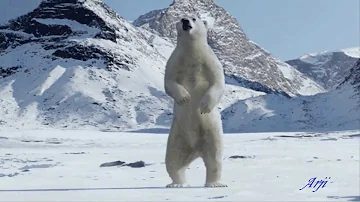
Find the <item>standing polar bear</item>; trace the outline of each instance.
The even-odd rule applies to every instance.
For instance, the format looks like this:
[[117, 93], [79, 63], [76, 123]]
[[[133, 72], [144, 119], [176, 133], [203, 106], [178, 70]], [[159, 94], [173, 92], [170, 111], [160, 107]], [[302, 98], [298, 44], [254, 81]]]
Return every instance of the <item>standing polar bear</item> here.
[[220, 183], [222, 168], [222, 154], [223, 148], [222, 137], [222, 124], [220, 114], [215, 107], [220, 101], [224, 91], [225, 82], [222, 65], [210, 47], [207, 42], [207, 21], [202, 21], [196, 17], [187, 17], [182, 19], [176, 24], [177, 32], [177, 45], [166, 64], [165, 77], [165, 92], [174, 99], [174, 116], [167, 143], [166, 158], [166, 169], [173, 182], [166, 187], [184, 187], [186, 182], [185, 172], [190, 163], [200, 156], [204, 161], [206, 168], [206, 180], [205, 187], [227, 187], [227, 185]]

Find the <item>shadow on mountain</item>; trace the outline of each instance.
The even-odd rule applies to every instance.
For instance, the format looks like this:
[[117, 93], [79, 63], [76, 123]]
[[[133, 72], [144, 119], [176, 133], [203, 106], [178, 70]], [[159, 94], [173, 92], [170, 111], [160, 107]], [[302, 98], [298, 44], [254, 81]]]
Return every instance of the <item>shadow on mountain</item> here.
[[169, 128], [149, 128], [147, 129], [142, 129], [127, 131], [125, 132], [140, 133], [152, 133], [163, 134], [167, 134], [171, 131], [170, 130]]
[[342, 196], [344, 197], [336, 196], [329, 196], [326, 198], [333, 199], [342, 199], [340, 200], [349, 199], [346, 201], [360, 201], [360, 196]]
[[[106, 188], [82, 188], [56, 188], [50, 189], [52, 188], [46, 189], [16, 189], [0, 190], [0, 192], [56, 192], [75, 191], [85, 191], [104, 190], [129, 190], [148, 189], [169, 189], [164, 186], [160, 187], [161, 186], [157, 187], [120, 187], [110, 188], [112, 187]], [[191, 187], [184, 187], [181, 189], [200, 188], [204, 188], [200, 186], [193, 186]]]
[[226, 76], [225, 80], [226, 84], [244, 87], [244, 88], [248, 88], [253, 90], [263, 92], [269, 94], [273, 94], [282, 95], [288, 98], [290, 98], [290, 96], [286, 93], [283, 91], [274, 90], [268, 87], [263, 84], [256, 81], [250, 81], [240, 76], [232, 75], [226, 75]]

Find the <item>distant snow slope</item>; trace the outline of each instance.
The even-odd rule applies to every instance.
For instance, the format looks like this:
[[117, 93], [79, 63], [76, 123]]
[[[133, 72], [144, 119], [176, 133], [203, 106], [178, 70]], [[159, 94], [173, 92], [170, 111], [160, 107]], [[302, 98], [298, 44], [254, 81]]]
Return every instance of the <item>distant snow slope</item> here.
[[344, 77], [348, 75], [351, 68], [360, 57], [360, 47], [353, 47], [355, 48], [350, 48], [332, 51], [326, 51], [318, 53], [312, 53], [302, 56], [298, 59], [290, 60], [286, 62], [321, 85], [328, 90], [334, 89], [344, 78]]
[[358, 97], [354, 97], [354, 92], [352, 88], [339, 91], [333, 91], [328, 93], [307, 97], [300, 97], [289, 99], [281, 96], [271, 95], [266, 95], [259, 97], [244, 100], [240, 101], [222, 112], [224, 126], [224, 130], [228, 132], [246, 132], [285, 131], [309, 131], [313, 130], [317, 131], [336, 130], [358, 129], [360, 126], [360, 111], [359, 107], [355, 107], [358, 101]]
[[360, 47], [355, 47], [351, 48], [348, 48], [340, 50], [345, 53], [347, 55], [354, 58], [360, 58]]
[[[89, 131], [76, 131], [66, 130], [60, 131], [48, 130], [26, 131], [4, 131], [0, 129], [0, 201], [140, 201], [359, 201], [359, 130], [355, 131], [296, 133], [270, 133], [228, 134], [224, 135], [224, 148], [222, 182], [226, 183], [229, 187], [210, 189], [204, 187], [206, 167], [201, 159], [194, 161], [187, 170], [187, 179], [191, 188], [164, 188], [170, 181], [164, 163], [164, 153], [166, 149], [167, 134], [108, 133]], [[100, 167], [104, 162], [123, 161], [127, 164], [138, 161], [144, 161], [146, 167], [134, 168], [126, 166]], [[314, 188], [317, 180], [329, 181], [317, 190], [318, 185]], [[309, 183], [310, 178], [317, 178], [312, 186], [299, 190]], [[235, 159], [228, 157], [236, 155], [240, 157]]]
[[290, 99], [285, 97], [274, 95], [268, 95], [242, 100], [226, 109], [222, 113], [224, 125], [224, 130], [228, 132], [252, 132], [256, 131], [260, 132], [269, 131], [315, 131], [360, 129], [360, 60], [351, 68], [351, 70], [349, 74], [337, 88], [329, 92], [312, 96], [307, 96], [292, 98]]

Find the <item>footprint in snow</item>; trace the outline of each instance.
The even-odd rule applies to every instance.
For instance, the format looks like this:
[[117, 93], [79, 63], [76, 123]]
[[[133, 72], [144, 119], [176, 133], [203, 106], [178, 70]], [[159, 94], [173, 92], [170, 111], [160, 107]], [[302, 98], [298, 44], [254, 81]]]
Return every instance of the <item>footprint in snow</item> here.
[[208, 199], [219, 199], [227, 197], [228, 196], [217, 196], [213, 197], [209, 197]]
[[0, 173], [0, 177], [13, 177], [19, 175], [19, 174], [20, 173], [16, 172], [12, 174], [6, 174]]
[[232, 155], [234, 156], [230, 156], [229, 158], [234, 159], [254, 159], [255, 157], [255, 155], [251, 156], [237, 155]]
[[19, 170], [27, 170], [37, 168], [48, 168], [53, 167], [58, 165], [56, 164], [35, 164], [33, 165], [27, 165], [23, 167], [19, 168]]

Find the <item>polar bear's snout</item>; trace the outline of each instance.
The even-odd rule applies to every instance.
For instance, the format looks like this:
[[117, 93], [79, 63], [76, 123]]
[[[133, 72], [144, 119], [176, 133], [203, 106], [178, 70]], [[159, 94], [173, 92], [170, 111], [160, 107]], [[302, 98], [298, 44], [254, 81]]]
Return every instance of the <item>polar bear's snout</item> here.
[[192, 28], [191, 24], [189, 20], [185, 18], [183, 18], [182, 20], [181, 18], [182, 26], [183, 30], [186, 31], [191, 29]]

